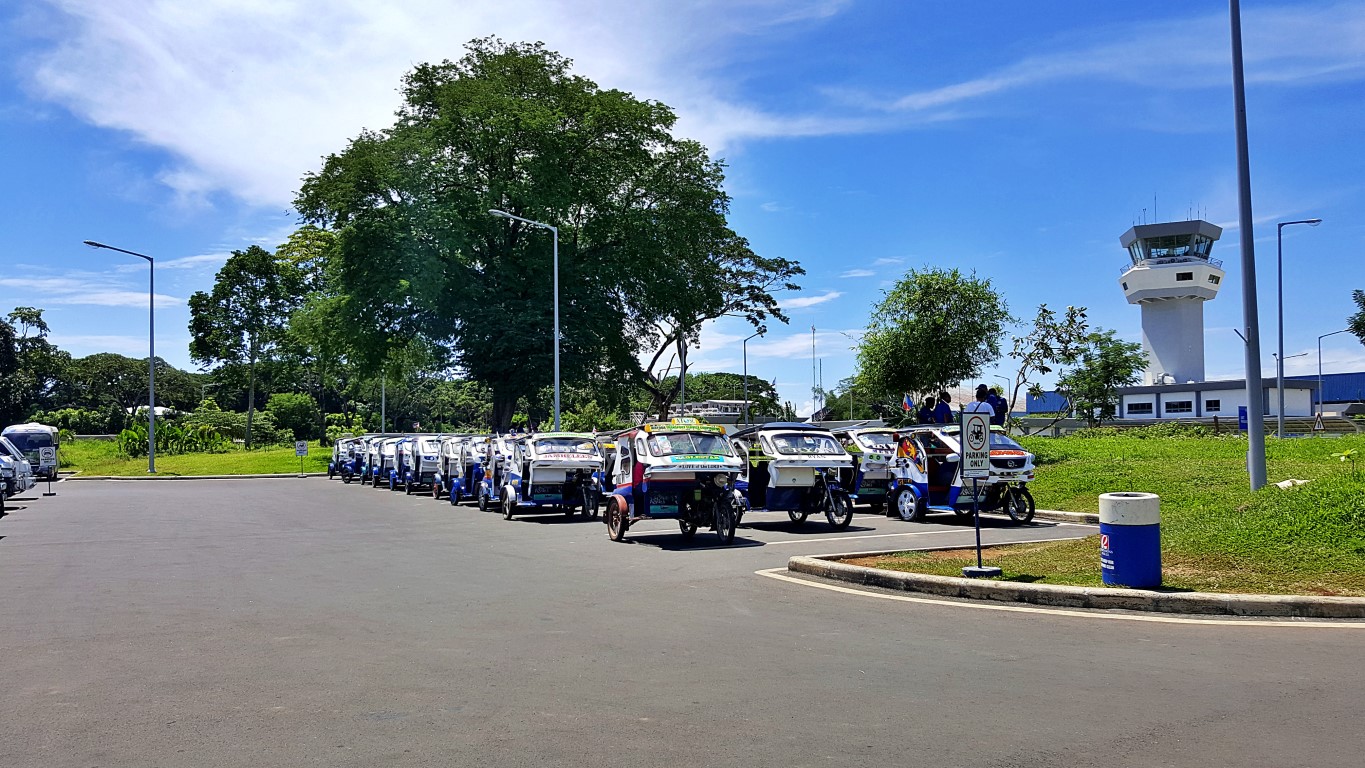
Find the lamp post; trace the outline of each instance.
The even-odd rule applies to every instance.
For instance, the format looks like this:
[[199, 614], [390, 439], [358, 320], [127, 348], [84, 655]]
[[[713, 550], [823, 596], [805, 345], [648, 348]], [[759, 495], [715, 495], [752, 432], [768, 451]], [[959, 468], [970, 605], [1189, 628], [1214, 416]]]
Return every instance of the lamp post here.
[[1322, 358], [1322, 340], [1330, 336], [1350, 332], [1351, 329], [1343, 329], [1318, 336], [1317, 342], [1318, 350], [1318, 391], [1317, 416], [1321, 417], [1322, 413], [1323, 399], [1323, 381]]
[[149, 450], [148, 473], [155, 473], [155, 362], [154, 339], [154, 260], [151, 256], [85, 239], [84, 244], [93, 248], [106, 249], [146, 259], [149, 265], [149, 387], [148, 446]]
[[746, 426], [750, 424], [750, 410], [748, 390], [747, 361], [747, 342], [753, 338], [762, 336], [766, 333], [766, 328], [762, 328], [755, 333], [745, 338], [742, 342], [743, 372], [744, 417]]
[[1322, 222], [1321, 218], [1310, 219], [1281, 222], [1277, 224], [1277, 282], [1278, 328], [1277, 383], [1277, 396], [1279, 404], [1277, 418], [1277, 437], [1283, 438], [1284, 434], [1284, 375], [1283, 370], [1284, 344], [1283, 281], [1282, 256], [1282, 233], [1284, 227], [1297, 224], [1306, 224], [1312, 226], [1316, 226]]
[[[1281, 385], [1277, 391], [1277, 403], [1278, 425], [1277, 438], [1283, 438], [1284, 399], [1284, 392], [1281, 379]], [[1282, 358], [1276, 353], [1272, 353], [1272, 357], [1276, 360], [1278, 371], [1283, 372], [1283, 360], [1306, 356], [1310, 353], [1305, 352], [1292, 355]]]
[[554, 430], [560, 431], [560, 334], [559, 311], [558, 238], [558, 227], [517, 216], [498, 209], [489, 209], [488, 214], [495, 216], [514, 220], [533, 226], [550, 230], [553, 238], [553, 312], [554, 364]]

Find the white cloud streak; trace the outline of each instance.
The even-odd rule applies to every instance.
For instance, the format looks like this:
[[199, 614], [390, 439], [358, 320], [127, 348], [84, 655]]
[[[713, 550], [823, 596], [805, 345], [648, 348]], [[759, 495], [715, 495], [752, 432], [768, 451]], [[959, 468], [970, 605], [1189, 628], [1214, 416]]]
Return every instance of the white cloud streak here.
[[807, 308], [832, 301], [844, 295], [841, 291], [828, 291], [820, 295], [789, 298], [779, 300], [784, 310], [800, 309]]
[[[149, 299], [148, 292], [131, 290], [102, 276], [67, 276], [51, 277], [0, 278], [0, 288], [16, 289], [22, 293], [21, 300], [38, 305], [85, 305], [109, 307], [147, 307]], [[154, 306], [158, 308], [176, 307], [185, 304], [183, 299], [163, 294], [155, 294]]]
[[874, 276], [876, 272], [869, 269], [853, 269], [843, 272], [838, 276], [842, 278], [862, 278]]

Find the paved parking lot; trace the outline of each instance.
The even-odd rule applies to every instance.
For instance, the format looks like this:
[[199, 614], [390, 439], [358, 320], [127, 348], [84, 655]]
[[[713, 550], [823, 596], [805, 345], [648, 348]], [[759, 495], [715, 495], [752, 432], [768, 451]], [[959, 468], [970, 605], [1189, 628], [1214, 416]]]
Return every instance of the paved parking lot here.
[[[1357, 766], [1364, 741], [1357, 726], [1365, 631], [1138, 623], [875, 600], [762, 578], [755, 571], [782, 566], [790, 555], [960, 544], [972, 540], [971, 526], [954, 523], [910, 524], [862, 514], [846, 532], [813, 520], [797, 531], [778, 516], [746, 518], [735, 547], [712, 547], [704, 531], [689, 544], [666, 522], [636, 525], [627, 543], [610, 543], [600, 522], [549, 516], [508, 521], [473, 508], [318, 479], [61, 483], [58, 497], [26, 501], [0, 521], [0, 766], [536, 765], [725, 766], [889, 765], [974, 766], [1107, 765]], [[1016, 529], [996, 520], [983, 532], [988, 542], [1074, 536], [1087, 529], [1050, 523]]]

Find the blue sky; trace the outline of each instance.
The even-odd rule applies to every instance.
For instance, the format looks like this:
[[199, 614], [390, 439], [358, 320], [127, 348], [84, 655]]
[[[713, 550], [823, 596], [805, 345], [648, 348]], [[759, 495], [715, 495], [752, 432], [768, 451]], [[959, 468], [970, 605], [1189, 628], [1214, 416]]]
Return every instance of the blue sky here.
[[[1135, 222], [1186, 218], [1193, 210], [1226, 229], [1214, 252], [1228, 268], [1221, 295], [1205, 307], [1209, 378], [1240, 375], [1241, 278], [1226, 2], [1097, 3], [1090, 0], [956, 3], [865, 0], [672, 0], [309, 2], [54, 0], [7, 7], [0, 17], [0, 135], [8, 177], [0, 196], [0, 312], [21, 304], [45, 308], [55, 342], [78, 355], [102, 351], [146, 355], [146, 267], [140, 260], [80, 245], [90, 238], [158, 257], [157, 352], [189, 368], [186, 297], [206, 287], [228, 252], [254, 243], [273, 248], [297, 225], [289, 206], [299, 178], [361, 130], [389, 124], [401, 75], [417, 63], [461, 56], [463, 41], [480, 36], [543, 41], [600, 84], [662, 101], [679, 111], [679, 133], [701, 140], [728, 163], [733, 226], [761, 252], [800, 260], [807, 270], [802, 292], [783, 298], [793, 322], [749, 343], [749, 371], [773, 380], [801, 411], [810, 409], [812, 324], [828, 387], [853, 370], [850, 346], [885, 287], [911, 266], [954, 266], [992, 279], [1021, 319], [1041, 304], [1088, 306], [1092, 321], [1137, 341], [1140, 316], [1119, 291], [1120, 235]], [[1316, 371], [1316, 336], [1345, 327], [1352, 289], [1365, 287], [1365, 2], [1248, 2], [1243, 4], [1257, 263], [1266, 372], [1273, 370], [1275, 222], [1321, 216], [1323, 226], [1285, 229], [1286, 350], [1291, 374]], [[721, 322], [705, 330], [692, 370], [739, 370], [743, 326]], [[1326, 370], [1365, 370], [1365, 349], [1347, 334], [1323, 343]], [[1007, 359], [983, 377], [1013, 372]]]

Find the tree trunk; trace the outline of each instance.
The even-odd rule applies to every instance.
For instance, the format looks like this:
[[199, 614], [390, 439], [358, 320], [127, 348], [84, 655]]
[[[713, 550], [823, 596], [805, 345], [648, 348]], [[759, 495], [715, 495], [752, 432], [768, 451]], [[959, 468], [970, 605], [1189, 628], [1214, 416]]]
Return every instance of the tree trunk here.
[[250, 358], [249, 369], [249, 378], [248, 409], [244, 442], [245, 448], [250, 449], [252, 446], [252, 427], [254, 415], [254, 401], [256, 378], [255, 372], [256, 360], [254, 355]]
[[492, 408], [491, 419], [493, 431], [497, 433], [505, 432], [510, 428], [518, 396], [512, 391], [513, 387], [506, 383], [497, 383], [492, 386]]

